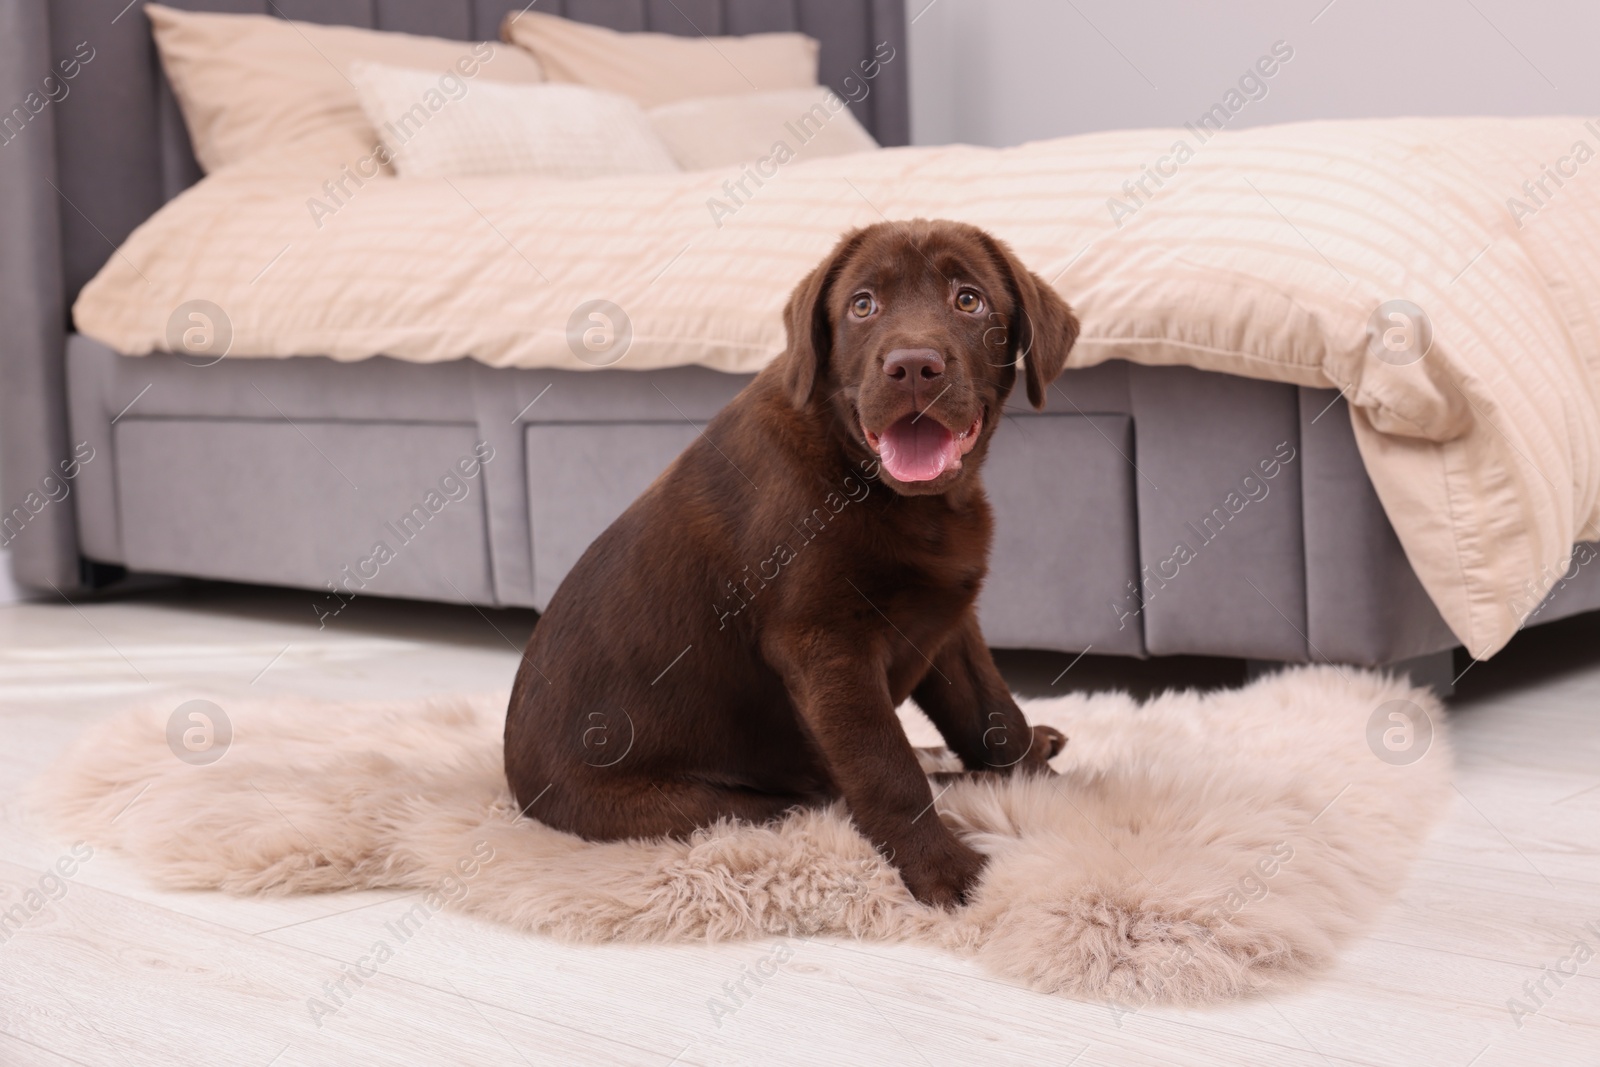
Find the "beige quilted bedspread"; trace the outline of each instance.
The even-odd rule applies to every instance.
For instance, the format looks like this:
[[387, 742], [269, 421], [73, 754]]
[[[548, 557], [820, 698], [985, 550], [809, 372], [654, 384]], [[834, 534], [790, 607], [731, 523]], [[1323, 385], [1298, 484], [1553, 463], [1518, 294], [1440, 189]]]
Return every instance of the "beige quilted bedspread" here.
[[[1196, 367], [1345, 391], [1365, 465], [1415, 569], [1453, 630], [1476, 656], [1493, 654], [1567, 568], [1573, 542], [1600, 537], [1600, 223], [1600, 130], [1577, 118], [1413, 120], [1300, 124], [1201, 137], [1191, 129], [1103, 133], [1000, 150], [959, 147], [904, 149], [767, 167], [753, 178], [729, 171], [571, 182], [518, 178], [344, 180], [342, 190], [323, 187], [340, 169], [219, 170], [138, 229], [83, 292], [74, 308], [78, 329], [132, 356], [165, 347], [172, 311], [191, 299], [214, 301], [232, 326], [230, 357], [317, 354], [350, 361], [380, 353], [425, 363], [468, 355], [495, 366], [586, 368], [569, 343], [569, 318], [584, 301], [608, 300], [626, 311], [633, 338], [618, 370], [696, 363], [734, 372], [758, 369], [782, 348], [781, 307], [790, 289], [848, 227], [921, 215], [963, 219], [997, 232], [1079, 309], [1085, 328], [1072, 360], [1079, 367], [1113, 358]], [[1397, 298], [1419, 307], [1427, 319], [1388, 317]]]

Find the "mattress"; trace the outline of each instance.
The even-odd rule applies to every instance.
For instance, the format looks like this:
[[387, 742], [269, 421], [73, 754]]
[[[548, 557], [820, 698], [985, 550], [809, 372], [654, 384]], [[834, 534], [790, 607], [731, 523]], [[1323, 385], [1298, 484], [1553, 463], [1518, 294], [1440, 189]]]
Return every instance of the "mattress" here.
[[380, 354], [425, 363], [468, 356], [494, 366], [641, 369], [697, 364], [735, 373], [757, 370], [782, 349], [781, 307], [791, 288], [847, 228], [888, 219], [947, 216], [991, 229], [1076, 306], [1085, 326], [1071, 365], [1118, 359], [1189, 366], [1343, 392], [1366, 468], [1413, 567], [1457, 636], [1477, 656], [1499, 649], [1569, 566], [1573, 542], [1600, 537], [1600, 362], [1594, 304], [1600, 296], [1600, 193], [1577, 177], [1600, 138], [1581, 118], [1402, 120], [1297, 124], [1231, 133], [1193, 127], [1094, 134], [997, 150], [961, 146], [901, 149], [794, 164], [768, 157], [736, 170], [567, 183], [522, 177], [346, 181], [341, 170], [225, 168], [178, 197], [136, 231], [80, 296], [74, 312], [79, 330], [131, 356], [177, 345], [192, 328], [234, 358], [321, 355], [348, 361]]

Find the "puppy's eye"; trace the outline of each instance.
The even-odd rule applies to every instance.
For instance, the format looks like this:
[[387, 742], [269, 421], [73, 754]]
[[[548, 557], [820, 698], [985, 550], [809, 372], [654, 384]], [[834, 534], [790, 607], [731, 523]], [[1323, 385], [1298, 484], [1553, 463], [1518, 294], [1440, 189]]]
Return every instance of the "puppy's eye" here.
[[860, 318], [869, 317], [877, 308], [876, 302], [870, 294], [860, 293], [853, 298], [851, 305], [851, 311], [854, 316]]
[[964, 313], [975, 314], [981, 312], [984, 306], [982, 297], [976, 291], [969, 289], [962, 289], [957, 294], [955, 300], [956, 307]]

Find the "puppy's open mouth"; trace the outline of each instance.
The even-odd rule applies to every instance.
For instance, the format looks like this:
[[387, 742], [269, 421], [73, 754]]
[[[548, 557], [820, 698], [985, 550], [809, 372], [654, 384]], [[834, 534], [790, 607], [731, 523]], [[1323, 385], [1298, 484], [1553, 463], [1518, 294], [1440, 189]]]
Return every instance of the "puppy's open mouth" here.
[[963, 459], [977, 444], [983, 421], [981, 412], [963, 432], [955, 433], [932, 418], [913, 414], [905, 416], [879, 434], [863, 427], [869, 447], [880, 456], [884, 468], [898, 481], [908, 483], [931, 481], [948, 471], [961, 469]]

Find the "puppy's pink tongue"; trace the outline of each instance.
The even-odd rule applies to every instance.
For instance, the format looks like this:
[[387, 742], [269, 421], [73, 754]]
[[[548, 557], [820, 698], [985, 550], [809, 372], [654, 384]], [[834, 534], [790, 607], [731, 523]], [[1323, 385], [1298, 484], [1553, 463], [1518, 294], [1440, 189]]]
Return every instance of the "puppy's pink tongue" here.
[[933, 419], [908, 416], [890, 426], [881, 436], [879, 452], [884, 466], [896, 480], [906, 483], [928, 481], [938, 477], [960, 459], [959, 444], [952, 433]]

